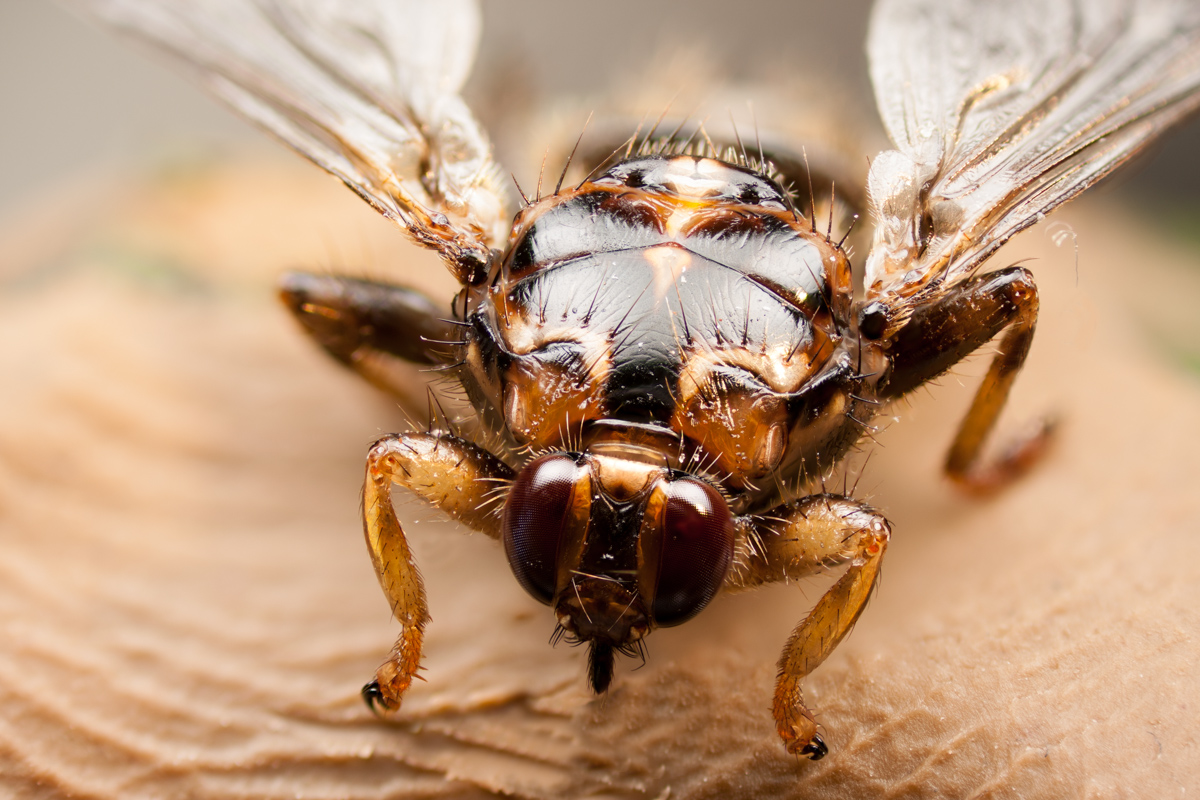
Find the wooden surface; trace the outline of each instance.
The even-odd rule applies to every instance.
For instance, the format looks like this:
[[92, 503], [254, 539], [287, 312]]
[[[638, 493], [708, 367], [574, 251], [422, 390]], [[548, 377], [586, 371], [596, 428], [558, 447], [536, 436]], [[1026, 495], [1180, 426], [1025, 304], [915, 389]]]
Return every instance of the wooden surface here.
[[788, 631], [817, 597], [820, 581], [721, 598], [692, 623], [651, 635], [646, 666], [620, 662], [613, 692], [596, 701], [585, 691], [582, 650], [548, 646], [552, 617], [519, 589], [495, 543], [450, 528], [417, 509], [414, 539], [432, 603], [424, 675], [394, 722], [375, 720], [357, 696], [396, 633], [361, 540], [356, 504], [364, 451], [375, 435], [404, 425], [393, 405], [314, 350], [272, 299], [271, 280], [282, 268], [315, 265], [448, 287], [443, 271], [333, 182], [300, 165], [293, 171], [211, 168], [160, 175], [133, 187], [94, 186], [30, 211], [0, 238], [0, 348], [5, 400], [0, 418], [0, 793], [22, 797], [649, 797], [1183, 797], [1200, 790], [1200, 620], [1199, 397], [1198, 383], [1148, 343], [1138, 320], [1151, 311], [1188, 332], [1199, 292], [1195, 253], [1133, 239], [1137, 226], [1100, 208], [1080, 209], [1069, 220], [1081, 246], [1077, 279], [1071, 242], [1058, 248], [1045, 230], [1028, 233], [998, 260], [1029, 258], [1043, 292], [1043, 320], [1004, 430], [1049, 409], [1065, 420], [1057, 446], [1030, 477], [988, 502], [959, 497], [939, 476], [938, 465], [984, 362], [976, 360], [907, 404], [852, 471], [859, 493], [888, 513], [896, 527], [880, 589], [853, 635], [806, 684], [832, 752], [819, 764], [786, 757], [768, 713], [775, 660]]

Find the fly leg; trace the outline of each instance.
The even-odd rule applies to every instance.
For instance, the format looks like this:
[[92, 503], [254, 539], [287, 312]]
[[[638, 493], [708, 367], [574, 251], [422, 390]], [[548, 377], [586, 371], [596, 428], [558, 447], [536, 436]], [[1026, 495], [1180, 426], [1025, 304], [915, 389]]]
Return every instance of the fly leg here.
[[731, 590], [808, 576], [830, 566], [847, 563], [849, 567], [790, 635], [779, 660], [773, 707], [777, 730], [788, 752], [818, 760], [828, 753], [811, 711], [804, 705], [800, 682], [834, 650], [857, 621], [875, 585], [890, 535], [890, 525], [881, 514], [855, 499], [823, 493], [788, 502], [759, 517], [744, 517], [740, 520], [746, 557], [726, 581]]
[[432, 301], [414, 290], [366, 280], [298, 272], [283, 275], [280, 284], [280, 298], [311, 337], [332, 357], [397, 398], [406, 412], [415, 419], [425, 421], [428, 414], [426, 383], [411, 365], [434, 367], [453, 363], [460, 334], [453, 322], [442, 319], [446, 315]]
[[1039, 303], [1037, 289], [1029, 272], [1022, 268], [1011, 268], [971, 279], [928, 306], [919, 307], [886, 346], [892, 358], [892, 369], [879, 390], [884, 397], [898, 397], [942, 373], [1004, 331], [993, 360], [954, 439], [944, 466], [949, 477], [966, 488], [982, 491], [995, 489], [1021, 474], [1042, 454], [1053, 430], [1052, 422], [1043, 421], [1034, 432], [1016, 441], [993, 463], [982, 462], [981, 450], [1006, 401], [1012, 385], [1027, 356], [1035, 328]]
[[423, 630], [429, 619], [423, 583], [405, 535], [393, 508], [391, 494], [393, 485], [404, 487], [467, 526], [494, 538], [501, 536], [495, 489], [511, 481], [514, 473], [504, 463], [478, 446], [451, 435], [433, 432], [387, 435], [376, 442], [369, 451], [363, 493], [364, 532], [376, 574], [402, 629], [388, 660], [378, 670], [374, 680], [363, 687], [362, 695], [371, 708], [398, 709], [402, 696], [419, 668]]

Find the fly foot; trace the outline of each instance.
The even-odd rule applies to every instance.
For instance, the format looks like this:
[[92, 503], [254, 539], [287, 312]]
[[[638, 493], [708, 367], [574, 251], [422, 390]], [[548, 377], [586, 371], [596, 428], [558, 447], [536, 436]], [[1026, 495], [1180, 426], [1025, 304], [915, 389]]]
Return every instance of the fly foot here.
[[361, 694], [364, 701], [368, 707], [375, 715], [380, 716], [382, 711], [391, 711], [396, 708], [388, 701], [383, 692], [378, 681], [373, 680], [362, 687]]
[[1036, 421], [1029, 429], [1015, 437], [994, 461], [987, 463], [976, 461], [972, 464], [955, 463], [953, 450], [945, 468], [948, 476], [963, 489], [973, 494], [987, 495], [1003, 488], [1022, 476], [1041, 460], [1052, 443], [1059, 426], [1059, 419], [1048, 417]]
[[799, 752], [802, 755], [806, 756], [813, 761], [818, 761], [825, 757], [828, 753], [828, 747], [819, 734], [814, 734], [810, 742], [802, 747]]
[[393, 712], [400, 708], [403, 694], [409, 687], [414, 676], [410, 671], [400, 668], [402, 666], [394, 657], [382, 665], [377, 670], [375, 679], [363, 686], [361, 693], [365, 703], [378, 716], [386, 712]]
[[776, 706], [777, 731], [788, 753], [794, 755], [803, 756], [815, 761], [824, 757], [828, 752], [828, 748], [817, 731], [817, 727], [812, 715], [803, 705], [789, 707], [779, 717], [780, 707]]

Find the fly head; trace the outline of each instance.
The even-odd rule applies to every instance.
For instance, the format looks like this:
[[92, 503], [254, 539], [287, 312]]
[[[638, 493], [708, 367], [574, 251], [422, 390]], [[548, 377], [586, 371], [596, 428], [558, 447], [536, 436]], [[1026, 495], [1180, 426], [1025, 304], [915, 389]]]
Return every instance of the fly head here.
[[528, 463], [514, 481], [505, 505], [502, 532], [508, 562], [520, 584], [537, 600], [552, 606], [561, 632], [571, 641], [589, 644], [589, 681], [597, 694], [606, 690], [611, 680], [614, 654], [639, 655], [643, 638], [655, 627], [677, 625], [695, 616], [708, 604], [723, 583], [734, 555], [734, 521], [725, 499], [708, 481], [654, 463], [603, 452], [546, 454]]

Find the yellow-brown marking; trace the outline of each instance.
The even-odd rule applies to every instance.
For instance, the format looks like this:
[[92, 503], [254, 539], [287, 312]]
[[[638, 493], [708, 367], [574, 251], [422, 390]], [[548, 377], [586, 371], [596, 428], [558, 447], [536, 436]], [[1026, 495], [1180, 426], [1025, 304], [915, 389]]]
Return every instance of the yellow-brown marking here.
[[692, 254], [680, 245], [673, 243], [646, 249], [644, 255], [654, 274], [654, 297], [659, 302], [670, 293], [675, 293], [680, 279], [692, 263]]

